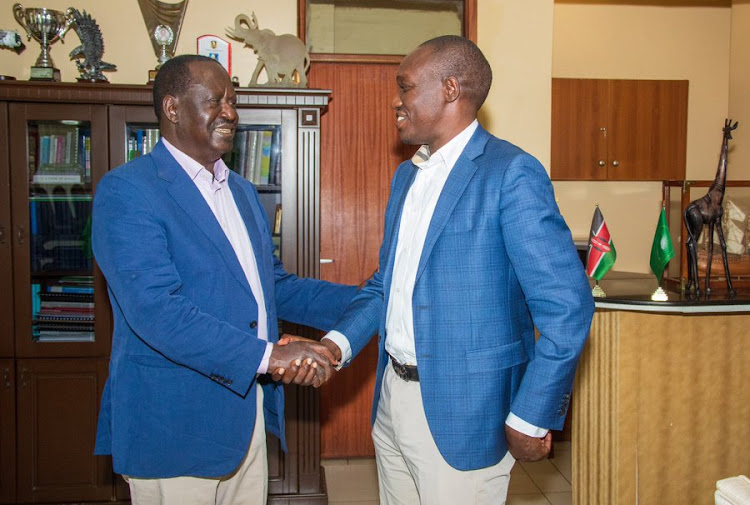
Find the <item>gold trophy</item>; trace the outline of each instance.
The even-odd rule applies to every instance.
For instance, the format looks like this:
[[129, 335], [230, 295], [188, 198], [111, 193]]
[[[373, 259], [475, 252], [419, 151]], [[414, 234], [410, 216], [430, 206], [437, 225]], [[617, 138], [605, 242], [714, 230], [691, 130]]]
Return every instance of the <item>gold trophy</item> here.
[[41, 46], [41, 52], [35, 64], [30, 71], [30, 80], [53, 81], [60, 81], [60, 70], [55, 68], [50, 53], [50, 45], [63, 37], [75, 20], [67, 13], [45, 8], [23, 8], [19, 2], [12, 7], [15, 18], [26, 31], [28, 41], [33, 37]]
[[158, 61], [157, 65], [154, 70], [149, 70], [149, 83], [153, 82], [160, 66], [173, 56], [181, 28], [188, 0], [175, 3], [169, 3], [158, 0], [138, 0], [139, 5]]

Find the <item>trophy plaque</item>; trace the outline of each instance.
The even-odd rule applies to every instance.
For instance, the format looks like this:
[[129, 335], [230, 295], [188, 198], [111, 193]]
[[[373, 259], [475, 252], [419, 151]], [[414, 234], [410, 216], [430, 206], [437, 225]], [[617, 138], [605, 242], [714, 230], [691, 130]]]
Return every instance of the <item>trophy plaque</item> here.
[[155, 68], [149, 71], [149, 83], [152, 83], [160, 67], [173, 56], [181, 28], [188, 0], [175, 3], [169, 3], [158, 0], [138, 0], [139, 4], [158, 62]]
[[60, 81], [60, 70], [55, 68], [50, 53], [50, 45], [63, 37], [74, 21], [68, 14], [55, 10], [43, 8], [23, 8], [19, 2], [13, 5], [14, 16], [17, 21], [26, 31], [28, 41], [33, 37], [41, 46], [41, 52], [35, 64], [30, 71], [30, 80], [53, 81]]

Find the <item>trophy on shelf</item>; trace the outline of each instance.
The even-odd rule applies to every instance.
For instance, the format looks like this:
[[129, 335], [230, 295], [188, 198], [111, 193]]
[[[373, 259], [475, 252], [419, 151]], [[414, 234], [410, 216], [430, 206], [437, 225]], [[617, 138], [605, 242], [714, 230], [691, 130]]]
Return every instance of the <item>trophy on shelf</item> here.
[[74, 21], [68, 14], [55, 10], [43, 8], [23, 8], [19, 2], [13, 5], [13, 12], [16, 20], [26, 31], [28, 41], [33, 37], [41, 46], [41, 52], [34, 66], [31, 67], [30, 80], [53, 81], [60, 81], [60, 70], [55, 68], [50, 53], [50, 45], [63, 37]]
[[160, 67], [173, 56], [179, 35], [188, 1], [184, 0], [176, 3], [169, 3], [158, 0], [138, 0], [139, 4], [158, 62], [155, 68], [149, 71], [149, 83], [153, 82]]

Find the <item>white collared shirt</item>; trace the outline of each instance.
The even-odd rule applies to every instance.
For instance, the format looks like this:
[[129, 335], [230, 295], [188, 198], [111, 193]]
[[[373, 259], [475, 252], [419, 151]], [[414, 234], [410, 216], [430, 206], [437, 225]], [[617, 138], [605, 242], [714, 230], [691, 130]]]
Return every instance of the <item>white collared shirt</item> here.
[[[259, 338], [268, 341], [267, 311], [257, 263], [252, 245], [245, 224], [234, 199], [228, 183], [229, 169], [221, 158], [216, 161], [214, 167], [214, 174], [205, 169], [201, 164], [178, 149], [162, 137], [164, 145], [195, 184], [216, 218], [230, 243], [238, 259], [258, 306], [257, 334]], [[258, 369], [259, 375], [267, 371], [272, 345], [268, 343], [263, 359]]]
[[412, 299], [417, 272], [425, 240], [437, 203], [446, 181], [458, 158], [464, 150], [479, 124], [475, 119], [470, 125], [434, 153], [430, 153], [428, 161], [416, 163], [418, 170], [413, 183], [406, 196], [401, 217], [386, 316], [386, 351], [401, 364], [417, 365], [415, 346], [412, 305]]

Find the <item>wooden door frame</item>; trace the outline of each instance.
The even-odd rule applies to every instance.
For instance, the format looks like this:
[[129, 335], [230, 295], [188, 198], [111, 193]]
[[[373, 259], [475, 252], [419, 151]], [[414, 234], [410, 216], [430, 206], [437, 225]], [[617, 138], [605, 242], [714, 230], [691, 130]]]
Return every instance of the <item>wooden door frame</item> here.
[[[316, 53], [310, 53], [310, 61], [362, 63], [399, 63], [402, 59], [404, 55], [384, 55], [360, 54]], [[476, 44], [477, 42], [477, 0], [464, 0], [463, 19], [463, 32], [464, 36]], [[306, 12], [307, 0], [298, 0], [298, 36], [302, 41], [306, 42]]]

